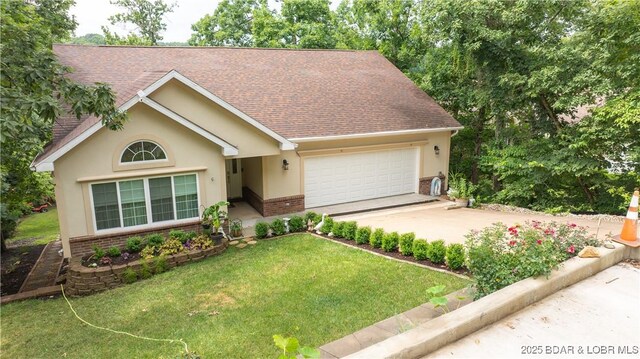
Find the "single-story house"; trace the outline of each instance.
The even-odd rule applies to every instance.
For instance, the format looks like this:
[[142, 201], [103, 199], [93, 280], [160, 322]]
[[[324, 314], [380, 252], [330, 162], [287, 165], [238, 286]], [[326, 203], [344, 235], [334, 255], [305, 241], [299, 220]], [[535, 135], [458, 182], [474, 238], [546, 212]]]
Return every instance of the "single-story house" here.
[[139, 47], [55, 45], [54, 50], [61, 63], [74, 69], [71, 78], [82, 83], [104, 82], [111, 85], [117, 96], [117, 106], [129, 115], [122, 131], [112, 131], [102, 126], [100, 119], [90, 116], [78, 120], [73, 117], [60, 118], [55, 125], [52, 141], [33, 162], [36, 171], [53, 171], [61, 234], [65, 258], [88, 253], [94, 244], [104, 247], [123, 244], [127, 237], [172, 228], [193, 229], [198, 227], [200, 214], [205, 207], [224, 199], [242, 198], [264, 216], [281, 215], [319, 206], [411, 193], [427, 193], [432, 178], [448, 173], [450, 138], [462, 126], [377, 51], [312, 50], [194, 47]]

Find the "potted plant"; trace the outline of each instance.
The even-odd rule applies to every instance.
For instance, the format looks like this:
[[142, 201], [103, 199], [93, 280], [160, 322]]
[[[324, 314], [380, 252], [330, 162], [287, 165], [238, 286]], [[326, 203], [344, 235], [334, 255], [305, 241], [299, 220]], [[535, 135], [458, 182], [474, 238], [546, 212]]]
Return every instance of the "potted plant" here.
[[219, 233], [222, 228], [222, 224], [226, 218], [227, 213], [220, 209], [224, 206], [228, 206], [230, 202], [224, 201], [220, 201], [208, 207], [203, 211], [202, 216], [202, 224], [205, 229], [207, 225], [211, 230], [211, 236], [214, 241], [219, 244], [224, 236], [224, 231], [220, 235]]
[[231, 236], [235, 238], [242, 237], [242, 228], [243, 230], [242, 222], [240, 219], [236, 218], [230, 222], [230, 232]]
[[458, 206], [465, 207], [469, 206], [469, 200], [475, 190], [475, 186], [471, 183], [466, 180], [461, 174], [451, 174], [449, 178], [449, 188], [447, 192], [448, 196], [455, 201]]

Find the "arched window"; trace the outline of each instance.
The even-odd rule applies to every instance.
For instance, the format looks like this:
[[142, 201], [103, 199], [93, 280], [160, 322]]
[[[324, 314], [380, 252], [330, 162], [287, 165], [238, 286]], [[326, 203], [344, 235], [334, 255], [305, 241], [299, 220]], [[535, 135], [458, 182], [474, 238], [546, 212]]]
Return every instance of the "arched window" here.
[[166, 154], [164, 150], [161, 146], [154, 142], [150, 141], [138, 141], [131, 144], [126, 148], [122, 154], [121, 159], [121, 163], [126, 163], [146, 161], [165, 160], [167, 159]]

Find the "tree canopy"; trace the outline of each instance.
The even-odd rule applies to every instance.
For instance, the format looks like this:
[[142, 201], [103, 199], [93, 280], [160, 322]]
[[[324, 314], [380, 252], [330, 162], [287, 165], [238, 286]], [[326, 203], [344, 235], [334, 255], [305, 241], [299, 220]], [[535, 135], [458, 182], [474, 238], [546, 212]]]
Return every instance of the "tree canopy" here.
[[638, 80], [640, 76], [640, 3], [636, 0], [517, 1], [413, 0], [343, 0], [333, 12], [325, 0], [283, 0], [279, 11], [269, 8], [266, 0], [226, 0], [193, 26], [191, 45], [317, 48], [376, 49], [396, 65], [464, 125], [465, 129], [452, 140], [451, 169], [470, 178], [479, 188], [476, 198], [551, 211], [595, 211], [618, 213], [625, 208], [631, 189], [639, 183], [638, 124]]
[[120, 129], [126, 116], [115, 108], [115, 96], [106, 84], [83, 85], [73, 82], [66, 75], [72, 70], [59, 64], [52, 50], [52, 43], [67, 40], [76, 24], [68, 11], [73, 2], [69, 0], [38, 0], [34, 1], [4, 1], [0, 3], [0, 36], [2, 40], [0, 47], [0, 111], [2, 115], [0, 138], [2, 157], [0, 172], [2, 179], [0, 198], [2, 217], [2, 242], [9, 235], [25, 202], [40, 200], [41, 196], [52, 196], [52, 184], [41, 174], [36, 174], [30, 170], [30, 163], [50, 138], [54, 121], [61, 116], [74, 116], [78, 118], [88, 115], [98, 116], [108, 128]]
[[135, 26], [134, 30], [130, 32], [124, 37], [110, 31], [108, 27], [102, 27], [106, 43], [112, 45], [145, 45], [156, 46], [163, 38], [161, 33], [166, 30], [166, 24], [163, 20], [167, 13], [171, 13], [177, 5], [175, 3], [171, 4], [167, 4], [162, 0], [110, 0], [111, 4], [116, 5], [124, 9], [124, 12], [118, 13], [109, 17], [110, 25], [123, 24], [131, 24]]

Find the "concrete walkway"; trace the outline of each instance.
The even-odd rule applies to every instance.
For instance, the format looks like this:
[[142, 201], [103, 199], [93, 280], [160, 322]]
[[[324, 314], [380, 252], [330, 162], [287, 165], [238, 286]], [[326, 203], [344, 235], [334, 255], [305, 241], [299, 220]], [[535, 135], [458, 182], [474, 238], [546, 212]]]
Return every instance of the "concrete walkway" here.
[[276, 216], [266, 217], [262, 217], [255, 209], [245, 202], [235, 202], [233, 207], [229, 209], [229, 219], [241, 218], [244, 228], [255, 226], [256, 223], [261, 221], [270, 222], [276, 218], [289, 217], [293, 215], [304, 215], [305, 212], [312, 211], [321, 214], [325, 213], [331, 216], [335, 216], [347, 214], [357, 213], [409, 206], [437, 201], [437, 197], [430, 196], [412, 193], [408, 194], [347, 203], [321, 207], [309, 208], [302, 212]]
[[635, 358], [639, 352], [640, 344], [640, 312], [637, 308], [640, 298], [640, 270], [625, 263], [620, 263], [574, 285], [560, 291], [484, 329], [467, 336], [426, 356], [425, 358], [505, 358], [523, 357], [574, 358], [587, 356], [610, 357], [631, 357], [635, 346]]
[[58, 252], [62, 247], [61, 241], [55, 241], [47, 244], [36, 263], [20, 288], [19, 293], [33, 291], [40, 288], [54, 286], [63, 260], [63, 257], [58, 254]]

